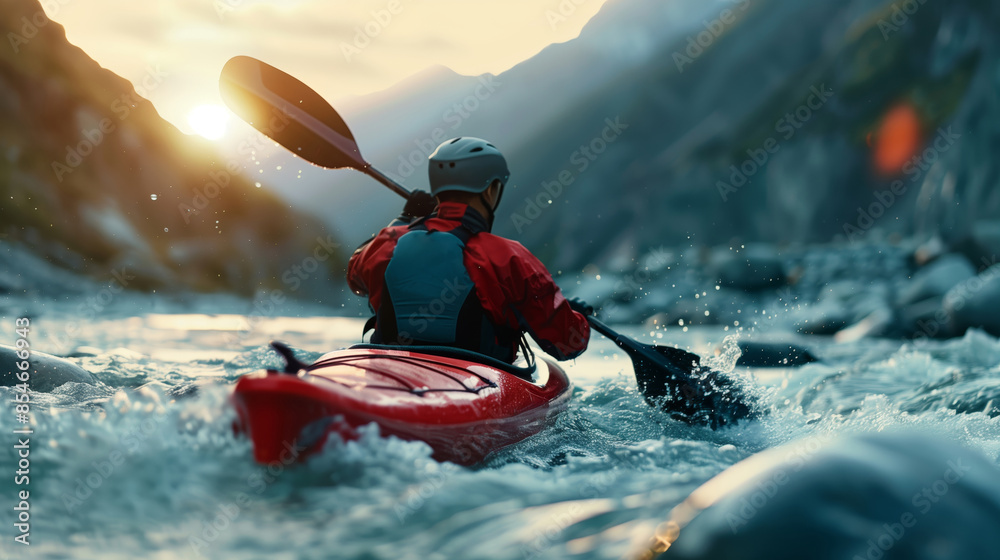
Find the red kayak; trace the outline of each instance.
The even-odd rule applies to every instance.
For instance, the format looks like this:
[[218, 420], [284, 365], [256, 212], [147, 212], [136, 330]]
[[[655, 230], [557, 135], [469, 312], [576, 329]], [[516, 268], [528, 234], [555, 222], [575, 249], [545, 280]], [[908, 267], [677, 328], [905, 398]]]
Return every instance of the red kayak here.
[[269, 370], [244, 376], [237, 382], [231, 399], [238, 413], [237, 429], [252, 438], [255, 460], [264, 463], [297, 461], [320, 449], [331, 433], [337, 433], [346, 440], [358, 438], [358, 427], [377, 422], [382, 435], [427, 442], [432, 448], [434, 459], [468, 465], [478, 463], [491, 453], [541, 431], [569, 402], [571, 385], [564, 371], [553, 363], [540, 359], [535, 367], [520, 368], [471, 352], [449, 348], [423, 348], [362, 345], [329, 353], [310, 366], [298, 363], [285, 347], [275, 345], [289, 363], [284, 372]]

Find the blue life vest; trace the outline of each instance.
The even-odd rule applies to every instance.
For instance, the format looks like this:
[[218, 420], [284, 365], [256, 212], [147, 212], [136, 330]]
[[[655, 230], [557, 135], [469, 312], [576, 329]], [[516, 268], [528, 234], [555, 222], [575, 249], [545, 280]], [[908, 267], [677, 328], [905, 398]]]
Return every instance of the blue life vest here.
[[466, 349], [512, 363], [521, 331], [493, 323], [483, 309], [464, 263], [464, 247], [474, 235], [487, 230], [486, 222], [478, 212], [467, 208], [458, 227], [449, 231], [429, 231], [425, 224], [427, 218], [414, 222], [398, 240], [385, 273], [385, 284], [379, 308], [376, 313], [375, 331], [371, 342], [378, 344], [447, 346]]

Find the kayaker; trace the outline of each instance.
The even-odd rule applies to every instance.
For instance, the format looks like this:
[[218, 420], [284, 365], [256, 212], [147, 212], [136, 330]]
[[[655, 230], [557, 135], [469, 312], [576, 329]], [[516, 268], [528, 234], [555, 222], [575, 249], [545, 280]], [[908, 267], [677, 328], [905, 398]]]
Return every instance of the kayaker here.
[[544, 351], [558, 360], [573, 359], [588, 346], [590, 329], [584, 314], [594, 311], [579, 300], [567, 301], [543, 264], [518, 242], [490, 234], [496, 211], [510, 174], [505, 159], [497, 148], [480, 138], [460, 137], [442, 143], [429, 157], [430, 194], [417, 190], [406, 203], [401, 216], [360, 247], [349, 260], [348, 285], [358, 295], [367, 296], [374, 316], [365, 329], [375, 328], [370, 342], [378, 344], [450, 346], [474, 351], [508, 362], [514, 362], [519, 347], [531, 359], [523, 334], [528, 333]]

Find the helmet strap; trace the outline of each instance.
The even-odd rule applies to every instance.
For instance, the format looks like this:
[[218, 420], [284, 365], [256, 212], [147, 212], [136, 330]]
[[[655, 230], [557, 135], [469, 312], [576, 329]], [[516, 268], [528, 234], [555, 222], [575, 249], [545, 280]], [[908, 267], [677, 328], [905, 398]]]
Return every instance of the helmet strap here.
[[482, 204], [487, 210], [487, 227], [486, 231], [491, 233], [494, 222], [495, 216], [495, 208], [490, 205], [485, 195], [485, 191], [480, 193], [480, 200]]
[[494, 211], [497, 207], [498, 208], [504, 193], [505, 187], [504, 183], [501, 182], [499, 188], [497, 195], [496, 200], [493, 206]]
[[491, 232], [495, 217], [495, 211], [498, 207], [504, 192], [505, 185], [500, 182], [495, 202], [491, 205], [488, 201], [485, 195], [485, 191], [480, 192], [480, 201], [487, 210], [488, 214], [487, 218], [488, 226], [487, 232]]

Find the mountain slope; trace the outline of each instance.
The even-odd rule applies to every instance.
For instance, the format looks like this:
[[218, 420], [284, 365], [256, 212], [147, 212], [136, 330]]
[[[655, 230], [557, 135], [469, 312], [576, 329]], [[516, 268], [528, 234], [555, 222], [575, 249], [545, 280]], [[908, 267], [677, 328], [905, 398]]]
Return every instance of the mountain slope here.
[[[239, 161], [223, 161], [203, 139], [184, 135], [163, 120], [129, 82], [100, 67], [82, 51], [67, 42], [62, 27], [48, 19], [36, 0], [8, 0], [0, 17], [0, 30], [10, 43], [0, 47], [0, 201], [0, 241], [20, 243], [49, 260], [99, 278], [110, 278], [113, 271], [127, 270], [135, 278], [131, 287], [158, 288], [230, 289], [249, 294], [263, 287], [283, 287], [282, 273], [331, 241], [318, 221], [288, 209], [264, 189], [254, 188]], [[336, 248], [313, 279], [339, 276], [343, 257]], [[171, 77], [162, 69], [151, 65], [140, 86], [153, 89]]]

